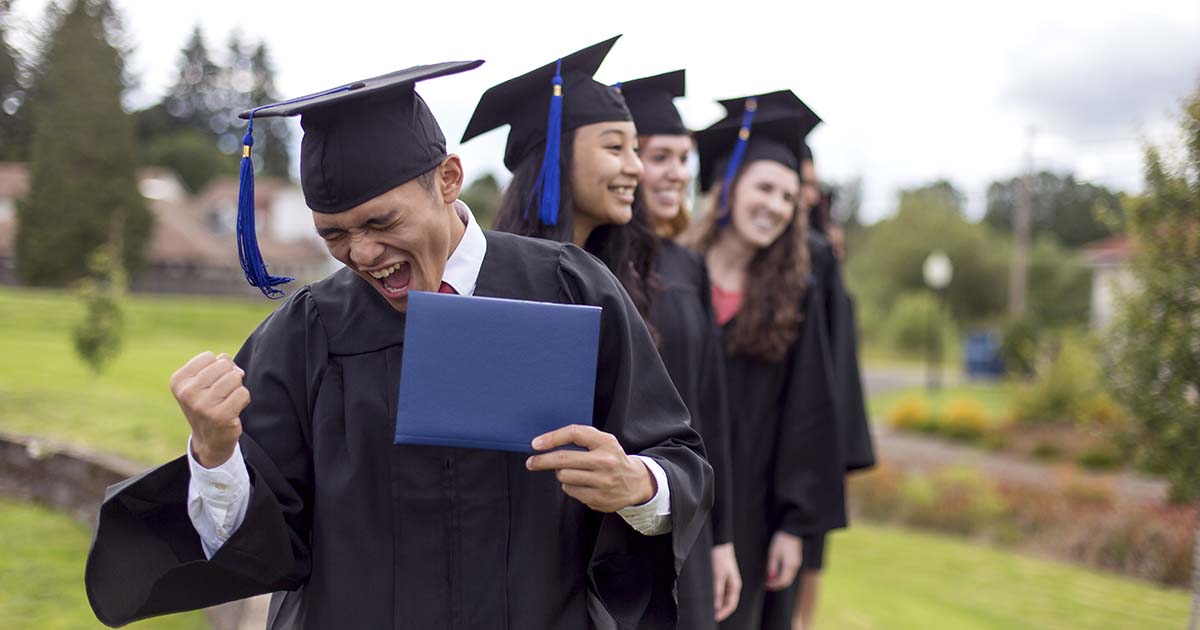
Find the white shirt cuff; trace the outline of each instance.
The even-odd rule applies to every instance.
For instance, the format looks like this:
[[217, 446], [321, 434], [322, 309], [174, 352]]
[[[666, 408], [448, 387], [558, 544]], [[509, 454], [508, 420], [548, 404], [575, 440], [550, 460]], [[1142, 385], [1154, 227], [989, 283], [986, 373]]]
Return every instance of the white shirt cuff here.
[[244, 520], [251, 494], [249, 476], [239, 444], [226, 462], [212, 469], [206, 468], [198, 463], [193, 454], [189, 437], [187, 455], [191, 475], [188, 491], [188, 515], [200, 538], [206, 557], [210, 559], [240, 526]]
[[651, 536], [669, 533], [672, 528], [670, 501], [670, 491], [667, 476], [660, 464], [650, 457], [638, 455], [631, 456], [643, 462], [654, 477], [657, 488], [655, 495], [647, 502], [641, 505], [629, 506], [617, 512], [630, 526], [643, 535]]

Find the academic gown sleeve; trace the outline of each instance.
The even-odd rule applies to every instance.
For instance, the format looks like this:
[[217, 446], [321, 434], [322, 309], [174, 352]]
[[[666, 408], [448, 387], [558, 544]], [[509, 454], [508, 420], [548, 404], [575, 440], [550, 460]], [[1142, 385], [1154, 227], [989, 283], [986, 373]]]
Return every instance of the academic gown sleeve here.
[[809, 242], [813, 265], [825, 304], [826, 322], [830, 344], [835, 396], [840, 424], [839, 436], [843, 451], [847, 472], [874, 467], [875, 459], [859, 366], [857, 332], [853, 301], [845, 285], [840, 262], [828, 241], [810, 232]]
[[711, 300], [710, 281], [706, 265], [701, 264], [702, 280], [699, 288], [705, 315], [711, 332], [706, 338], [702, 356], [701, 375], [701, 409], [706, 415], [704, 423], [707, 428], [705, 442], [706, 453], [714, 472], [714, 499], [710, 518], [714, 545], [733, 542], [733, 497], [731, 432], [726, 391], [725, 354], [721, 332], [716, 320]]
[[188, 468], [186, 455], [107, 489], [85, 570], [86, 593], [98, 620], [115, 627], [148, 617], [205, 607], [255, 595], [299, 588], [306, 580], [310, 569], [309, 534], [311, 519], [309, 509], [313, 475], [309, 447], [308, 413], [322, 370], [326, 342], [307, 288], [296, 293], [253, 332], [234, 360], [245, 371], [244, 382], [253, 400], [241, 416], [244, 432], [240, 440], [253, 490], [243, 523], [209, 561], [187, 514]]
[[778, 529], [797, 536], [818, 534], [846, 526], [844, 491], [844, 466], [839, 443], [834, 384], [830, 375], [829, 341], [826, 332], [824, 304], [819, 291], [808, 291], [805, 300], [805, 316], [798, 339], [789, 353], [788, 377], [784, 395], [773, 476], [775, 510], [779, 520]]
[[601, 516], [589, 566], [590, 615], [597, 628], [675, 628], [677, 612], [674, 587], [678, 572], [709, 512], [713, 497], [713, 474], [699, 436], [688, 424], [688, 414], [664, 367], [649, 332], [628, 295], [602, 263], [575, 246], [566, 245], [560, 253], [560, 281], [567, 300], [602, 306], [600, 345], [593, 419], [596, 427], [615, 436], [628, 453], [651, 457], [664, 468], [669, 482], [672, 526], [670, 534], [649, 537], [637, 533], [615, 513]]

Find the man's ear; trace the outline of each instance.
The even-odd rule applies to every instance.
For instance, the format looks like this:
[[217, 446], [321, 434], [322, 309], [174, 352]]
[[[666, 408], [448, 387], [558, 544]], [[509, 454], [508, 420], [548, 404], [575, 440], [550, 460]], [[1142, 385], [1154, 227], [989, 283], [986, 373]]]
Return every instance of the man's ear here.
[[461, 160], [456, 154], [450, 154], [440, 164], [437, 171], [435, 185], [435, 193], [443, 204], [450, 205], [457, 201], [462, 191], [464, 183], [464, 173]]

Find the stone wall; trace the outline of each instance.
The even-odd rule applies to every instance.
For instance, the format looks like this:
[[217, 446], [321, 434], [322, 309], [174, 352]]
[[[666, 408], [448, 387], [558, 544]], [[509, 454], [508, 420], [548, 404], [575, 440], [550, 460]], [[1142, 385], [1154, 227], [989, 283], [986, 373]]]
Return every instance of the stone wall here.
[[[115, 456], [95, 452], [40, 438], [0, 433], [0, 496], [38, 503], [74, 517], [93, 528], [106, 487], [143, 472], [146, 467]], [[214, 630], [241, 630], [265, 627], [269, 597], [265, 596], [207, 609], [206, 613]]]

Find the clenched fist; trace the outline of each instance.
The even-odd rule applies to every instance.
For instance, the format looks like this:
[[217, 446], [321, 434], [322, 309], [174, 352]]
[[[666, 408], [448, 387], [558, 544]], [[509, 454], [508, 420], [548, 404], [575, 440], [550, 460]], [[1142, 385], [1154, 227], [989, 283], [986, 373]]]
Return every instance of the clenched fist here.
[[192, 450], [197, 462], [206, 468], [213, 468], [222, 464], [232, 456], [242, 431], [240, 414], [250, 402], [250, 392], [241, 384], [244, 373], [227, 354], [215, 355], [211, 352], [205, 352], [196, 356], [173, 374], [169, 383], [171, 391], [177, 400], [192, 430]]

